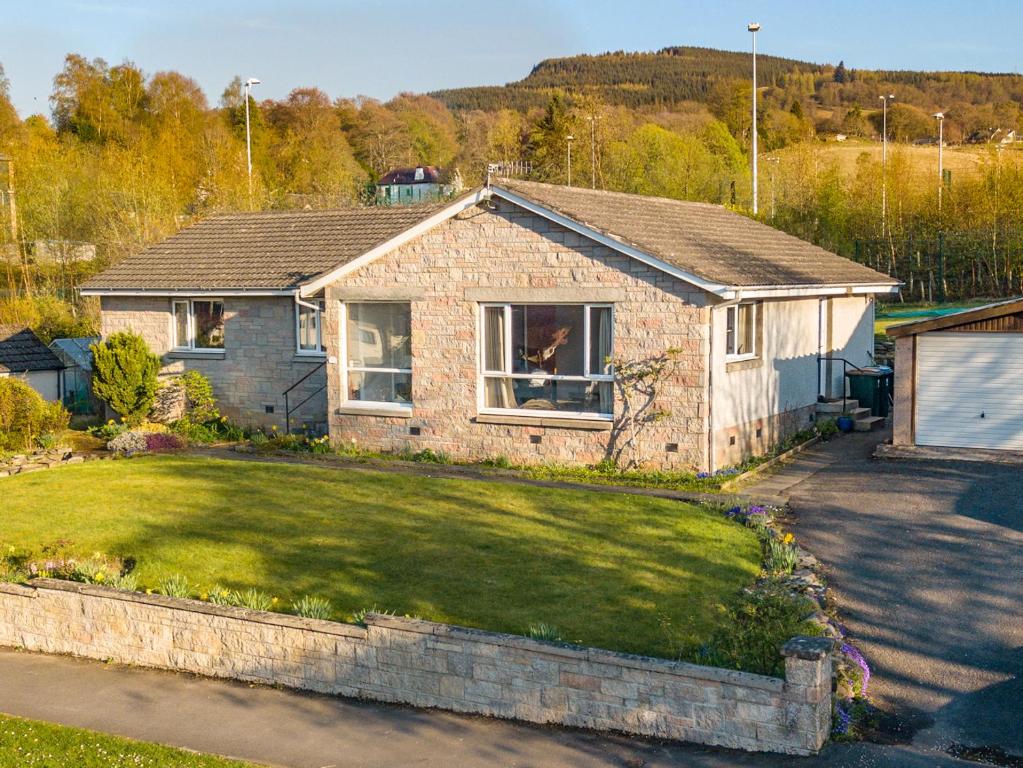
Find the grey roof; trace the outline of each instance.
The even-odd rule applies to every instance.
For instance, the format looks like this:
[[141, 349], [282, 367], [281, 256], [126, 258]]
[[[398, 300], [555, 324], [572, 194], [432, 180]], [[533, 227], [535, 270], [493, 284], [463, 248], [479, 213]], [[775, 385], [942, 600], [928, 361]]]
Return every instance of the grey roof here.
[[64, 338], [54, 339], [49, 348], [69, 367], [73, 365], [90, 372], [92, 368], [92, 352], [89, 346], [99, 341], [101, 337], [83, 337], [79, 338]]
[[339, 210], [237, 213], [212, 217], [184, 229], [162, 242], [152, 245], [87, 281], [82, 287], [87, 290], [165, 290], [288, 289], [346, 263], [414, 226], [451, 203], [441, 203], [388, 207], [368, 207]]
[[0, 325], [0, 373], [21, 373], [29, 371], [59, 370], [65, 367], [58, 357], [38, 338], [32, 330], [24, 326]]
[[493, 182], [494, 187], [507, 190], [702, 279], [728, 286], [811, 286], [847, 284], [897, 285], [897, 280], [718, 205], [537, 183], [519, 180], [501, 179]]

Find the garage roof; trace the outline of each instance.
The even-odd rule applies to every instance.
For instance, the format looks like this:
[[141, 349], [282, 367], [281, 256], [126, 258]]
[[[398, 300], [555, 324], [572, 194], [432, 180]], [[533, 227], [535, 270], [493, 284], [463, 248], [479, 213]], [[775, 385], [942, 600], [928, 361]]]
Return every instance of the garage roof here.
[[18, 374], [30, 371], [60, 370], [66, 367], [57, 357], [35, 334], [31, 329], [23, 326], [0, 325], [0, 373], [13, 373]]
[[[890, 326], [886, 331], [889, 336], [896, 337], [912, 336], [927, 332], [947, 330], [984, 322], [984, 327], [979, 327], [975, 330], [1012, 332], [1023, 331], [1023, 297], [1012, 299], [931, 318]], [[1000, 323], [990, 322], [1005, 318], [1011, 319], [1016, 315], [1021, 315], [1018, 322], [1014, 321]]]

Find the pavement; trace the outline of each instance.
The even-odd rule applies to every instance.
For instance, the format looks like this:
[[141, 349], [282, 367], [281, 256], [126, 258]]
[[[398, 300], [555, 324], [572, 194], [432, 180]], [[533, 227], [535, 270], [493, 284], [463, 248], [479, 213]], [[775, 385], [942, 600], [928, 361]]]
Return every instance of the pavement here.
[[790, 500], [796, 536], [825, 563], [852, 636], [873, 667], [870, 693], [889, 716], [882, 738], [890, 743], [830, 744], [814, 759], [753, 754], [377, 704], [83, 660], [0, 650], [0, 712], [104, 731], [120, 735], [291, 768], [395, 766], [500, 766], [672, 768], [777, 767], [968, 766], [945, 752], [953, 744], [999, 749], [1023, 756], [1023, 730], [1018, 728], [1023, 706], [1023, 620], [1023, 474], [1018, 467], [959, 462], [878, 461], [871, 458], [878, 434], [854, 434], [817, 446], [746, 492]]

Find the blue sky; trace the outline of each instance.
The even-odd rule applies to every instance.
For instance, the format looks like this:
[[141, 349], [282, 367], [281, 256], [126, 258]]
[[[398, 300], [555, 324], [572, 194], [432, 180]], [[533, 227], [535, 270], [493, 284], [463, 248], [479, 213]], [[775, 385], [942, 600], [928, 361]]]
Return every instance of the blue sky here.
[[764, 26], [757, 42], [762, 52], [868, 68], [947, 69], [1023, 72], [1023, 54], [1013, 0], [846, 0], [840, 3], [833, 0], [704, 0], [506, 0], [502, 2], [439, 0], [293, 0], [284, 3], [267, 0], [5, 0], [0, 11], [0, 59], [11, 82], [12, 97], [21, 115], [47, 111], [52, 80], [68, 51], [114, 63], [129, 59], [149, 73], [173, 68], [197, 79], [213, 104], [233, 75], [261, 77], [260, 98], [285, 96], [293, 87], [316, 85], [333, 97], [363, 94], [385, 99], [401, 91], [423, 91], [460, 85], [499, 84], [524, 77], [535, 62], [548, 57], [609, 50], [651, 50], [678, 43], [741, 50], [749, 45], [745, 22], [756, 19]]

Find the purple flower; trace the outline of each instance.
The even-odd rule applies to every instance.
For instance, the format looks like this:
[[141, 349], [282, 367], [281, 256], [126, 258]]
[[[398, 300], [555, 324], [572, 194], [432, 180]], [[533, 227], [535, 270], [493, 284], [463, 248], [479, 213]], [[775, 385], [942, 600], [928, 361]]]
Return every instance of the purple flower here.
[[852, 659], [862, 670], [863, 676], [860, 694], [865, 696], [867, 691], [868, 685], [871, 675], [869, 666], [860, 651], [850, 644], [844, 642], [841, 648], [842, 653]]
[[766, 507], [759, 505], [752, 505], [748, 508], [747, 513], [749, 515], [763, 515], [767, 514]]
[[700, 472], [695, 476], [699, 479], [705, 479], [711, 477], [710, 473], [706, 472]]
[[730, 518], [734, 518], [742, 513], [742, 510], [740, 506], [736, 506], [731, 508], [726, 512], [726, 516]]
[[836, 703], [835, 708], [836, 722], [833, 727], [833, 735], [844, 735], [848, 733], [852, 718], [851, 711], [844, 708], [840, 703]]

